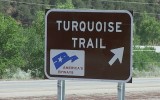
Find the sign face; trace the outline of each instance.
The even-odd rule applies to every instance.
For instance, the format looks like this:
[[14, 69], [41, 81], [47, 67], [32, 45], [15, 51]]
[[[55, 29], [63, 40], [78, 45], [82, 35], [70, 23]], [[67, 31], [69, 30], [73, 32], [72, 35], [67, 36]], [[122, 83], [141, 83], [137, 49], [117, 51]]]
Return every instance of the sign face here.
[[62, 78], [68, 78], [93, 79], [97, 79], [111, 81], [125, 81], [125, 82], [129, 81], [131, 77], [132, 61], [132, 43], [133, 19], [132, 15], [129, 11], [123, 10], [56, 10], [50, 9], [52, 10], [47, 11], [45, 18], [45, 74], [49, 79]]

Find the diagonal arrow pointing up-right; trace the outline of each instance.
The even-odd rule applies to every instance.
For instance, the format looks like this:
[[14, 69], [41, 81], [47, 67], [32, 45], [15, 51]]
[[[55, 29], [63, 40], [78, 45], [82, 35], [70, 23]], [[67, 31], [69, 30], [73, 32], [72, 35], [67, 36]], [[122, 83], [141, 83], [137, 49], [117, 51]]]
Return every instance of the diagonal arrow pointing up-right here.
[[112, 58], [108, 63], [110, 64], [111, 67], [113, 63], [118, 59], [121, 64], [122, 62], [123, 55], [124, 49], [124, 47], [119, 48], [113, 49], [110, 51], [115, 54]]

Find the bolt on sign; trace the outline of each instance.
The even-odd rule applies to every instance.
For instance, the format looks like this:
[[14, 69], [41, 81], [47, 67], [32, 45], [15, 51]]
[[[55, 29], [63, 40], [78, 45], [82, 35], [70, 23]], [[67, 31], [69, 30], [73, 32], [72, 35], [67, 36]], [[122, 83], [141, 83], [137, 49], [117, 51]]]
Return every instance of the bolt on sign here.
[[125, 81], [125, 82], [129, 81], [131, 77], [132, 61], [132, 39], [133, 23], [133, 19], [132, 15], [129, 11], [123, 10], [56, 10], [52, 9], [47, 12], [45, 18], [45, 75], [50, 79], [60, 78], [71, 79], [79, 78], [80, 79], [97, 79], [111, 81]]

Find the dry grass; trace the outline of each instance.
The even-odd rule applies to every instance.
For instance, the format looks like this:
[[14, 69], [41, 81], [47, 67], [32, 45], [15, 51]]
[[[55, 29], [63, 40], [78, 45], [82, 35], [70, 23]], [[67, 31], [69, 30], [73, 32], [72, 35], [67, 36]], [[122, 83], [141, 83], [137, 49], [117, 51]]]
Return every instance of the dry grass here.
[[140, 71], [135, 69], [133, 71], [133, 77], [140, 78], [149, 78], [156, 77], [160, 77], [160, 67], [151, 67], [150, 70], [146, 71], [144, 70]]

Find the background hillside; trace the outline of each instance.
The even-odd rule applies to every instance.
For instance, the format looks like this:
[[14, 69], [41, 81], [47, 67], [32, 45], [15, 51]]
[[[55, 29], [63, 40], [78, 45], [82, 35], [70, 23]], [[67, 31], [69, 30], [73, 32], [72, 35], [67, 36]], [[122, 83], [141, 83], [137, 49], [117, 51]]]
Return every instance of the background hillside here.
[[133, 62], [134, 76], [136, 77], [141, 76], [160, 76], [160, 53], [155, 52], [155, 49], [151, 47], [147, 47], [143, 49], [139, 47], [140, 45], [147, 46], [160, 46], [160, 0], [0, 0], [0, 49], [0, 78], [18, 78], [22, 79], [31, 78], [43, 78], [44, 72], [43, 73], [44, 63], [44, 21], [45, 9], [88, 9], [111, 10], [129, 10], [133, 11], [134, 21], [134, 64]]

